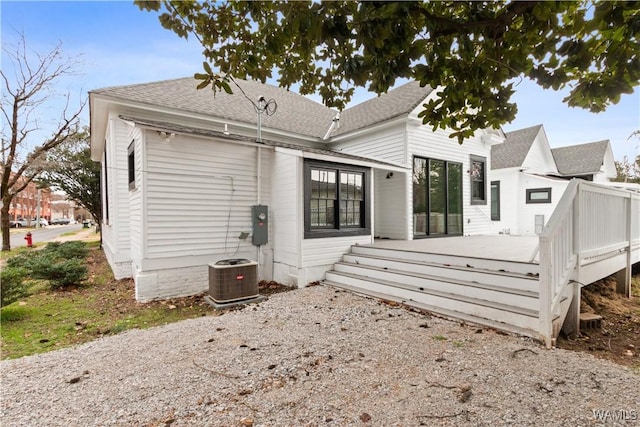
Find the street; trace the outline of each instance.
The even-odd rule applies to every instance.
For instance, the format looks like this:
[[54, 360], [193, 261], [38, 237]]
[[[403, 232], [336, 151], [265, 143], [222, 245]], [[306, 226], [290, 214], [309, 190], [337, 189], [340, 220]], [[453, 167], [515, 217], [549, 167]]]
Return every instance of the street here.
[[24, 238], [27, 232], [31, 231], [33, 238], [33, 243], [35, 244], [39, 242], [48, 241], [53, 239], [65, 233], [80, 230], [83, 224], [79, 223], [77, 224], [59, 225], [44, 227], [38, 229], [30, 228], [25, 228], [14, 231], [16, 229], [12, 229], [10, 240], [11, 248], [13, 248], [26, 245], [26, 241]]

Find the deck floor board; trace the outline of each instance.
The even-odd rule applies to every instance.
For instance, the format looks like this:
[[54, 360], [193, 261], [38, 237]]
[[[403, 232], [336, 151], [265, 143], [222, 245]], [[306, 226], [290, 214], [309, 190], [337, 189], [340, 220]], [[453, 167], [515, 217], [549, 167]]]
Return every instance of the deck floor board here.
[[[538, 244], [538, 236], [485, 235], [476, 235], [474, 236], [461, 236], [441, 238], [433, 238], [410, 240], [376, 240], [373, 244], [363, 245], [372, 247], [396, 250], [403, 250], [415, 252], [444, 254], [498, 260], [522, 262], [529, 262]], [[537, 257], [534, 263], [538, 262]]]

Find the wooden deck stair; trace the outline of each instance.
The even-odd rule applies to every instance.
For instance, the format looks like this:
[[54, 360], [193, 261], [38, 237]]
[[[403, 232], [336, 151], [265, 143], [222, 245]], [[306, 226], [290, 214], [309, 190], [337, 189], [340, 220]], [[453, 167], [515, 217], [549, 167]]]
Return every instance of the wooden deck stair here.
[[357, 245], [351, 247], [351, 251], [326, 274], [325, 284], [379, 298], [399, 302], [448, 317], [529, 336], [539, 338], [539, 285], [537, 264], [427, 253]]

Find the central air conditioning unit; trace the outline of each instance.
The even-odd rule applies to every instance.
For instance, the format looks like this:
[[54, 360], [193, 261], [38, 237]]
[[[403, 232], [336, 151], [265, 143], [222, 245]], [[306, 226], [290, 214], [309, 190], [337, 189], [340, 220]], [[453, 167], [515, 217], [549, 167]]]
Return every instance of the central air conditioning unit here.
[[217, 303], [227, 303], [259, 297], [258, 282], [257, 262], [246, 259], [225, 259], [209, 265], [209, 296]]

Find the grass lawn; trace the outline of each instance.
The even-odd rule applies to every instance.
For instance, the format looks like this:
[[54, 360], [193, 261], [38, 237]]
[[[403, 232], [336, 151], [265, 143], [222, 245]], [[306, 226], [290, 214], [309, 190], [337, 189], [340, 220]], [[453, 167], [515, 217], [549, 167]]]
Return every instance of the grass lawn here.
[[[41, 282], [32, 282], [30, 290], [32, 295], [5, 307], [0, 311], [1, 331], [1, 359], [14, 358], [49, 351], [93, 340], [100, 337], [113, 334], [134, 328], [145, 328], [200, 316], [219, 314], [203, 301], [201, 296], [143, 304], [135, 302], [133, 282], [129, 279], [115, 281], [102, 251], [92, 244], [87, 261], [89, 269], [89, 278], [83, 285], [68, 289], [51, 291]], [[11, 251], [13, 256], [21, 250]]]

